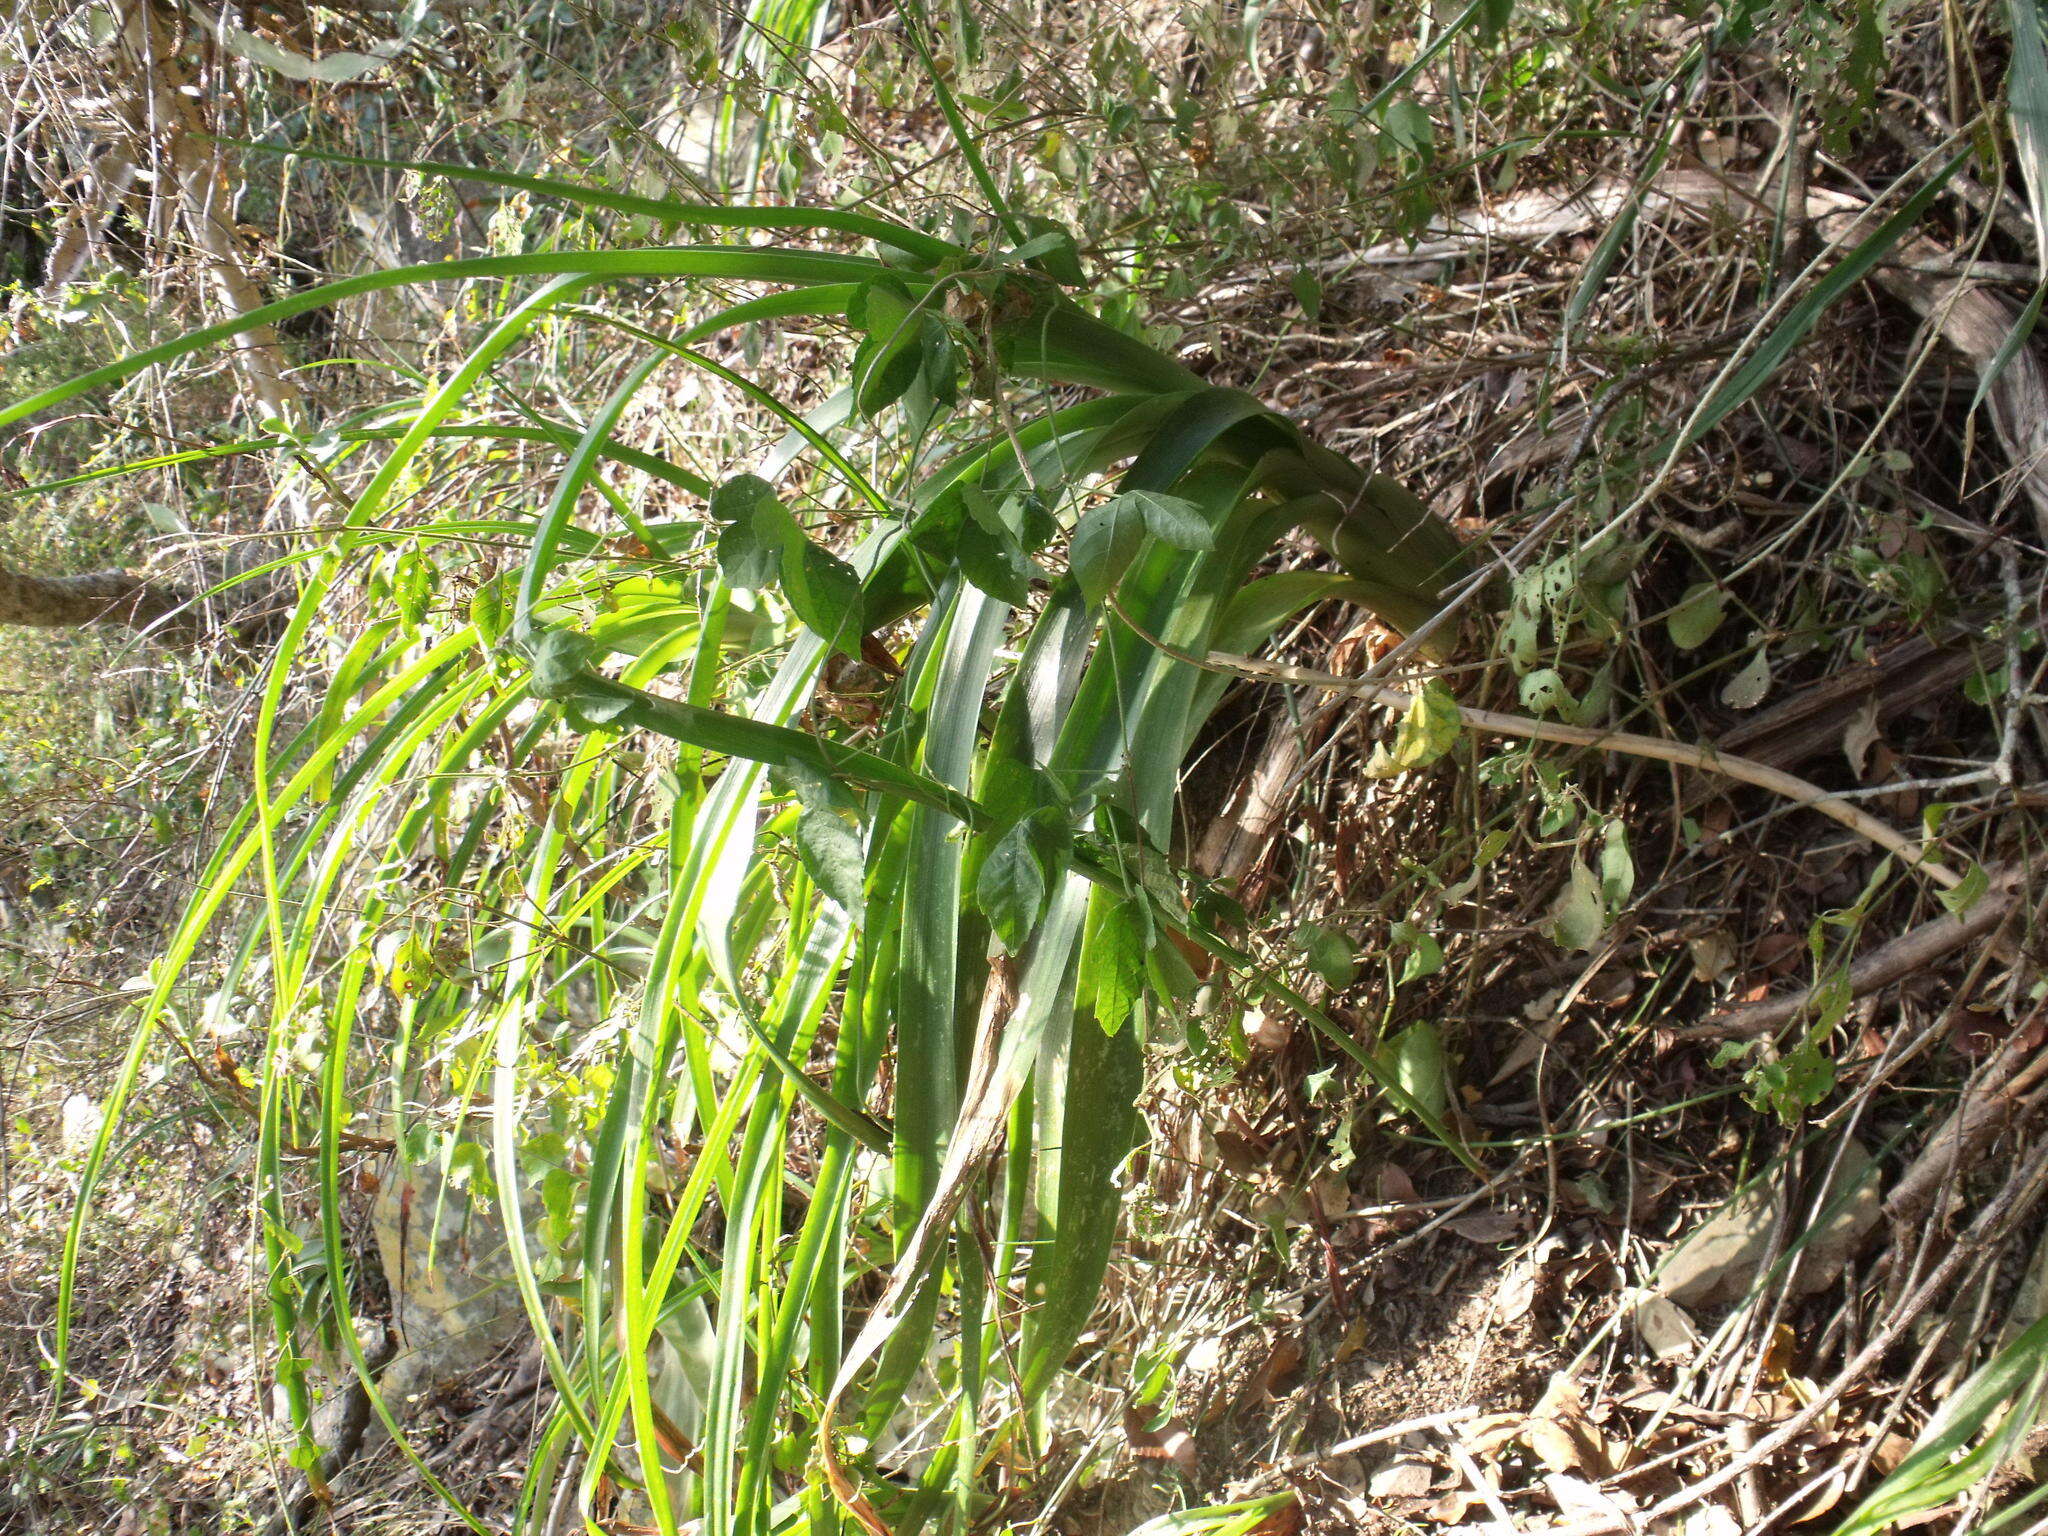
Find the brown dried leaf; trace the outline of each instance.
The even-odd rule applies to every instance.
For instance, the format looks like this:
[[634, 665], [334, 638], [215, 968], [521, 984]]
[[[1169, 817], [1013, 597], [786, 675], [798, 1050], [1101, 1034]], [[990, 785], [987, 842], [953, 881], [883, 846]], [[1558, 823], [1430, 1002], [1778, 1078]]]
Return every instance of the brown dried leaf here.
[[1763, 935], [1752, 947], [1752, 964], [1774, 975], [1781, 976], [1788, 973], [1800, 964], [1806, 944], [1805, 936], [1784, 929]]
[[1245, 1536], [1295, 1536], [1303, 1528], [1304, 1518], [1300, 1504], [1296, 1501], [1291, 1501], [1271, 1511], [1247, 1532]]
[[1862, 705], [1845, 725], [1842, 741], [1843, 752], [1853, 774], [1862, 782], [1870, 782], [1864, 778], [1866, 764], [1871, 751], [1882, 739], [1878, 723], [1876, 694], [1866, 695]]
[[1484, 1505], [1484, 1498], [1472, 1491], [1454, 1488], [1439, 1497], [1421, 1511], [1433, 1523], [1447, 1525], [1459, 1525], [1473, 1509]]
[[1519, 1437], [1527, 1416], [1517, 1413], [1494, 1413], [1480, 1416], [1465, 1423], [1458, 1432], [1465, 1447], [1475, 1456], [1490, 1456]]
[[1688, 947], [1692, 958], [1694, 975], [1697, 980], [1709, 984], [1719, 980], [1734, 968], [1736, 953], [1734, 939], [1725, 928], [1716, 928], [1689, 941]]
[[1523, 1225], [1522, 1218], [1514, 1212], [1487, 1212], [1447, 1221], [1444, 1227], [1476, 1244], [1490, 1246], [1511, 1240], [1521, 1233]]
[[1503, 1278], [1495, 1294], [1496, 1313], [1502, 1323], [1514, 1323], [1527, 1316], [1533, 1308], [1538, 1290], [1538, 1271], [1536, 1265], [1524, 1263], [1514, 1266]]
[[1567, 1374], [1555, 1372], [1524, 1427], [1520, 1438], [1551, 1472], [1587, 1471], [1597, 1478], [1610, 1475], [1615, 1469], [1606, 1439], [1588, 1415], [1577, 1385]]
[[1382, 1164], [1378, 1170], [1376, 1187], [1379, 1202], [1383, 1204], [1408, 1204], [1420, 1199], [1412, 1179], [1400, 1165], [1390, 1162]]
[[1291, 1390], [1294, 1384], [1293, 1378], [1304, 1358], [1301, 1342], [1293, 1334], [1282, 1334], [1274, 1342], [1265, 1361], [1254, 1378], [1254, 1389], [1269, 1400], [1277, 1400]]
[[1275, 1054], [1282, 1053], [1293, 1040], [1292, 1024], [1285, 1018], [1262, 1010], [1251, 1014], [1246, 1018], [1244, 1031], [1248, 1042], [1257, 1048]]
[[1169, 1418], [1155, 1428], [1151, 1426], [1149, 1416], [1144, 1408], [1130, 1404], [1124, 1410], [1123, 1419], [1126, 1442], [1133, 1456], [1141, 1460], [1168, 1460], [1185, 1473], [1193, 1473], [1196, 1454], [1193, 1437], [1177, 1419]]
[[1362, 1350], [1369, 1334], [1370, 1325], [1366, 1316], [1361, 1313], [1352, 1317], [1340, 1342], [1333, 1353], [1333, 1364], [1344, 1364]]
[[1538, 1061], [1546, 1047], [1554, 1041], [1567, 1022], [1564, 1015], [1552, 1012], [1529, 1027], [1519, 1031], [1515, 1043], [1488, 1082], [1487, 1087], [1497, 1086]]

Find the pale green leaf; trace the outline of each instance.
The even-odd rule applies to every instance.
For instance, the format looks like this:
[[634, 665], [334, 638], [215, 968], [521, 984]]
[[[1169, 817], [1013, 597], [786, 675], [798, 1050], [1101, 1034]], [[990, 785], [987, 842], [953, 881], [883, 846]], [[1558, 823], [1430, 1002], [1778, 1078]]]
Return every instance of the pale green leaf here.
[[1989, 878], [1984, 866], [1973, 860], [1960, 881], [1955, 887], [1938, 893], [1938, 898], [1948, 911], [1959, 917], [1968, 913], [1986, 893], [1989, 887]]
[[1340, 990], [1350, 985], [1356, 978], [1360, 969], [1356, 946], [1347, 935], [1319, 923], [1306, 923], [1297, 927], [1293, 942], [1303, 953], [1311, 969], [1333, 988]]
[[1627, 902], [1633, 892], [1636, 874], [1625, 825], [1617, 819], [1606, 823], [1600, 855], [1600, 879], [1602, 895], [1610, 911], [1617, 910]]
[[1418, 1022], [1399, 1032], [1382, 1047], [1382, 1055], [1396, 1084], [1435, 1116], [1440, 1117], [1449, 1109], [1449, 1071], [1447, 1054], [1439, 1031], [1433, 1023]]
[[1727, 595], [1721, 587], [1711, 581], [1692, 585], [1669, 614], [1666, 621], [1667, 631], [1674, 645], [1685, 652], [1697, 649], [1713, 635], [1723, 622], [1727, 605]]
[[1436, 973], [1443, 968], [1445, 957], [1441, 945], [1428, 931], [1404, 920], [1398, 920], [1391, 925], [1391, 937], [1395, 943], [1410, 945], [1410, 952], [1404, 962], [1397, 984], [1403, 985]]
[[1588, 950], [1598, 941], [1606, 926], [1607, 914], [1600, 880], [1583, 861], [1575, 860], [1567, 881], [1552, 904], [1550, 915], [1552, 936], [1562, 948], [1577, 951]]
[[1771, 669], [1767, 648], [1760, 646], [1745, 665], [1727, 680], [1720, 693], [1722, 702], [1732, 708], [1749, 710], [1760, 704], [1768, 692], [1771, 679]]
[[1572, 707], [1575, 701], [1561, 673], [1554, 668], [1541, 668], [1529, 673], [1520, 680], [1518, 694], [1523, 708], [1537, 715], [1560, 713]]
[[580, 632], [557, 628], [544, 629], [534, 646], [531, 663], [534, 693], [541, 698], [562, 698], [572, 693], [588, 669], [594, 648], [590, 637]]
[[1091, 1010], [1099, 1026], [1107, 1033], [1115, 1035], [1129, 1018], [1143, 992], [1144, 948], [1139, 929], [1137, 903], [1129, 898], [1118, 899], [1100, 891], [1090, 905], [1079, 966], [1078, 1000]]

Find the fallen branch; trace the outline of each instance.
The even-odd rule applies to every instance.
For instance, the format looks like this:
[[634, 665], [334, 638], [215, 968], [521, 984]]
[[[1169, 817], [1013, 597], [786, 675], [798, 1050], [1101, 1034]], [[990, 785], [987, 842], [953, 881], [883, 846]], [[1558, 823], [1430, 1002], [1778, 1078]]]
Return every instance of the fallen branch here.
[[[1888, 824], [1804, 779], [1767, 764], [1697, 746], [1639, 734], [1580, 727], [1458, 705], [1461, 722], [1474, 731], [1621, 753], [1693, 768], [1761, 788], [1830, 818], [1904, 861], [1945, 889], [1959, 885], [1962, 877]], [[1376, 682], [1219, 652], [1198, 659], [1151, 640], [1167, 654], [1201, 667], [1255, 681], [1280, 682], [1351, 694], [1394, 709], [1408, 709], [1414, 697], [1405, 691]]]
[[[1851, 999], [1864, 997], [1927, 967], [1966, 944], [1995, 931], [2013, 909], [2025, 885], [2024, 871], [2012, 870], [1994, 880], [1991, 888], [1962, 916], [1946, 913], [1885, 943], [1853, 963], [1848, 974]], [[1680, 1039], [1750, 1039], [1771, 1034], [1800, 1015], [1811, 1002], [1815, 989], [1810, 987], [1741, 1007], [1727, 1014], [1668, 1032]]]
[[0, 567], [0, 625], [60, 628], [115, 624], [146, 632], [153, 638], [171, 645], [191, 645], [199, 639], [203, 626], [187, 595], [126, 571], [112, 570], [66, 577], [38, 577]]
[[[1884, 1214], [1896, 1226], [1912, 1227], [1926, 1217], [1943, 1188], [2009, 1126], [2028, 1103], [2027, 1097], [2048, 1073], [2048, 1052], [2030, 1043], [2029, 1031], [2023, 1022], [1985, 1066], [1885, 1199]], [[2030, 1048], [2034, 1058], [2026, 1060]]]

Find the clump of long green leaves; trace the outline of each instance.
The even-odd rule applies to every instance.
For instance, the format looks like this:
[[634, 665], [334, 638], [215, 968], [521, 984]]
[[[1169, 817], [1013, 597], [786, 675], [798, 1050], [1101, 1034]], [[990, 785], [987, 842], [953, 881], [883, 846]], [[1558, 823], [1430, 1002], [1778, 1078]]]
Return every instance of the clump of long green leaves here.
[[[1050, 228], [983, 255], [894, 222], [844, 211], [664, 204], [475, 169], [429, 166], [689, 226], [810, 229], [869, 243], [873, 253], [724, 244], [518, 254], [365, 274], [148, 350], [0, 412], [1, 425], [319, 305], [398, 284], [543, 282], [497, 308], [463, 363], [417, 401], [290, 443], [328, 485], [359, 481], [325, 544], [288, 564], [300, 596], [265, 678], [254, 734], [254, 788], [169, 941], [81, 1186], [54, 1346], [63, 1372], [77, 1240], [158, 1031], [195, 1029], [187, 971], [224, 936], [230, 958], [207, 1007], [261, 1010], [252, 1092], [278, 1376], [311, 1467], [308, 1321], [320, 1310], [368, 1384], [351, 1316], [342, 1168], [358, 1136], [381, 1135], [490, 1191], [556, 1395], [520, 1508], [528, 1526], [567, 1477], [588, 1511], [601, 1486], [637, 1488], [658, 1527], [726, 1533], [963, 1523], [982, 1510], [991, 1466], [1043, 1446], [1042, 1407], [1091, 1315], [1115, 1235], [1148, 1027], [1194, 990], [1197, 966], [1292, 1008], [1373, 1073], [1374, 1053], [1232, 945], [1227, 902], [1182, 880], [1167, 857], [1179, 769], [1223, 682], [1181, 658], [1251, 647], [1306, 603], [1347, 595], [1407, 628], [1428, 619], [1460, 557], [1455, 539], [1400, 488], [1309, 442], [1291, 422], [1094, 319], [1063, 290], [1081, 277], [1070, 243]], [[752, 471], [714, 485], [615, 436], [649, 381], [668, 369], [700, 369], [783, 422]], [[521, 338], [574, 325], [625, 339], [638, 354], [587, 420], [499, 422], [486, 407]], [[801, 415], [702, 348], [721, 333], [802, 319], [843, 324], [860, 338], [844, 388]], [[531, 515], [398, 515], [446, 451], [557, 451], [551, 494]], [[599, 305], [605, 285], [649, 278], [749, 285], [756, 292], [665, 332]], [[288, 1148], [318, 1145], [319, 1264], [300, 1256]], [[702, 498], [709, 518], [648, 521], [612, 477], [646, 476]], [[1344, 569], [1258, 577], [1277, 540], [1307, 526]], [[349, 587], [378, 599], [360, 634], [327, 638], [329, 602]], [[325, 704], [294, 712], [294, 683], [324, 675]], [[1392, 1107], [1444, 1130], [1390, 1082]], [[620, 526], [589, 526], [593, 492]]]

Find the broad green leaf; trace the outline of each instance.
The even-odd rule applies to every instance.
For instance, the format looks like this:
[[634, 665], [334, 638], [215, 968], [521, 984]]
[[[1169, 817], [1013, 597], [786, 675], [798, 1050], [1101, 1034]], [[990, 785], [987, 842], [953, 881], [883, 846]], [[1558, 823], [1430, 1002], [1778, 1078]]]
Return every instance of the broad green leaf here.
[[1399, 1032], [1382, 1047], [1382, 1054], [1395, 1081], [1401, 1088], [1433, 1115], [1440, 1117], [1448, 1111], [1450, 1098], [1448, 1059], [1440, 1032], [1433, 1023], [1418, 1022]]
[[595, 647], [589, 637], [581, 632], [551, 627], [542, 631], [534, 647], [531, 663], [533, 692], [541, 698], [563, 698], [575, 690], [588, 670]]
[[1069, 567], [1087, 603], [1100, 604], [1117, 585], [1143, 545], [1147, 529], [1142, 509], [1125, 497], [1114, 497], [1083, 513], [1073, 531], [1069, 545]]
[[922, 363], [923, 330], [920, 313], [908, 289], [895, 279], [878, 279], [863, 285], [849, 311], [849, 320], [867, 333], [856, 353], [853, 370], [856, 407], [863, 416], [873, 417], [902, 397], [916, 379]]
[[718, 485], [709, 499], [710, 514], [718, 523], [731, 524], [751, 520], [759, 503], [764, 499], [775, 500], [774, 488], [760, 477], [749, 473], [733, 477]]
[[785, 550], [791, 533], [803, 537], [781, 504], [772, 495], [753, 499], [737, 498], [727, 504], [735, 516], [716, 541], [715, 556], [721, 575], [728, 586], [741, 591], [761, 591], [773, 585], [782, 573]]
[[1044, 574], [1027, 556], [1008, 529], [999, 526], [994, 533], [974, 526], [960, 530], [953, 554], [961, 572], [975, 587], [1002, 602], [1019, 609], [1029, 608], [1032, 580]]
[[415, 551], [407, 551], [395, 564], [392, 579], [393, 597], [400, 614], [407, 624], [416, 626], [425, 621], [429, 604], [438, 581], [439, 565]]
[[1091, 1011], [1097, 1024], [1106, 1033], [1115, 1034], [1122, 1028], [1142, 995], [1145, 949], [1141, 936], [1137, 901], [1100, 892], [1091, 902], [1081, 950], [1078, 1001]]
[[1342, 990], [1356, 980], [1360, 967], [1356, 946], [1348, 936], [1322, 924], [1310, 922], [1299, 925], [1293, 937], [1294, 945], [1303, 952], [1309, 966], [1333, 989]]
[[1405, 920], [1398, 920], [1391, 925], [1390, 936], [1395, 943], [1411, 946], [1396, 983], [1402, 985], [1432, 975], [1442, 969], [1445, 959], [1441, 944], [1426, 930]]
[[1576, 702], [1558, 669], [1545, 667], [1530, 672], [1519, 680], [1518, 695], [1524, 709], [1538, 715], [1561, 713]]
[[1297, 268], [1290, 277], [1290, 288], [1307, 319], [1313, 321], [1319, 318], [1323, 295], [1323, 285], [1307, 268]]
[[976, 899], [1007, 951], [1018, 953], [1043, 917], [1054, 879], [1065, 869], [1066, 823], [1057, 811], [1039, 810], [1018, 819], [989, 849], [976, 881]]
[[1693, 650], [1704, 644], [1718, 629], [1724, 620], [1727, 604], [1727, 593], [1717, 583], [1702, 582], [1691, 586], [1667, 617], [1667, 631], [1674, 645], [1685, 651]]
[[1554, 901], [1550, 912], [1552, 936], [1562, 948], [1577, 951], [1590, 950], [1606, 929], [1607, 913], [1600, 878], [1581, 860], [1574, 859], [1568, 880]]
[[509, 593], [518, 580], [516, 573], [507, 572], [481, 582], [472, 594], [468, 617], [486, 647], [495, 646], [508, 630], [512, 617], [512, 606]]
[[1035, 493], [1028, 492], [998, 496], [972, 485], [964, 485], [960, 492], [962, 506], [973, 522], [993, 537], [1006, 538], [1026, 551], [1037, 550], [1057, 534], [1057, 524]]
[[1618, 911], [1629, 899], [1633, 892], [1636, 874], [1625, 825], [1617, 819], [1607, 821], [1600, 856], [1600, 879], [1602, 895], [1609, 911]]
[[864, 906], [865, 856], [852, 798], [829, 779], [800, 767], [783, 770], [799, 803], [794, 840], [803, 864], [820, 889], [852, 919], [859, 920]]
[[785, 533], [780, 565], [782, 590], [800, 621], [826, 642], [849, 655], [858, 656], [862, 634], [860, 576], [849, 563], [821, 547], [791, 520]]
[[1989, 887], [1989, 877], [1982, 864], [1972, 860], [1960, 882], [1954, 888], [1938, 892], [1938, 899], [1949, 912], [1959, 917], [1967, 914], [1985, 894]]
[[1136, 508], [1150, 535], [1173, 547], [1188, 550], [1203, 550], [1212, 548], [1214, 537], [1210, 514], [1198, 503], [1184, 497], [1145, 490], [1129, 490], [1121, 493], [1111, 501]]
[[1016, 258], [1027, 261], [1058, 283], [1071, 287], [1083, 287], [1087, 281], [1073, 234], [1066, 226], [1050, 218], [1038, 215], [1020, 214], [1017, 221], [1031, 237], [1013, 253]]

